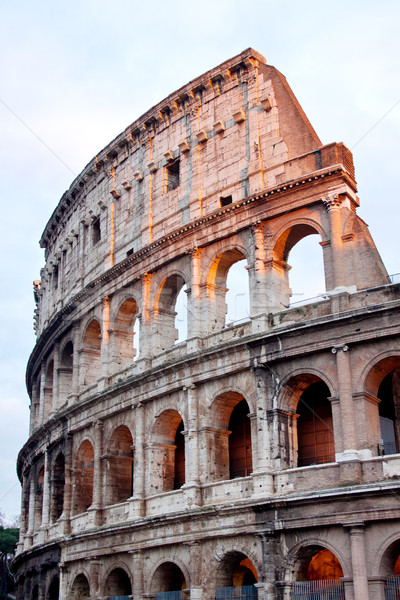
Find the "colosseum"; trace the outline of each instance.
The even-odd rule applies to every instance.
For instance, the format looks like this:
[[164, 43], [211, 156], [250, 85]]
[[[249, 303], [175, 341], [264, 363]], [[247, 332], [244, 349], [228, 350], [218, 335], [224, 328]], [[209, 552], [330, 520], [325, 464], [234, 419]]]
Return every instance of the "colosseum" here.
[[[250, 48], [178, 89], [132, 124], [88, 164], [60, 200], [40, 239], [46, 263], [34, 285], [36, 343], [27, 366], [27, 386], [31, 401], [30, 436], [19, 455], [17, 468], [22, 485], [21, 533], [15, 564], [18, 599], [253, 600], [387, 600], [399, 598], [400, 550], [400, 287], [387, 273], [365, 223], [356, 213], [359, 207], [352, 155], [343, 143], [322, 144], [281, 73]], [[291, 298], [289, 262], [291, 250], [308, 235], [318, 236], [325, 281], [325, 294], [296, 305]], [[229, 273], [240, 262], [239, 288], [250, 300], [246, 318], [227, 321]]]

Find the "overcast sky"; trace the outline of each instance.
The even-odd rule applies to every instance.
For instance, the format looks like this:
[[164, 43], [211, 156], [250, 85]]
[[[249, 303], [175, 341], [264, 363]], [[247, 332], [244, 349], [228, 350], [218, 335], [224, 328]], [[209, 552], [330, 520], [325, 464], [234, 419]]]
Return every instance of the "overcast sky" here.
[[323, 143], [343, 141], [353, 151], [361, 205], [358, 213], [368, 224], [389, 273], [400, 272], [398, 186], [400, 123], [400, 44], [399, 40], [400, 4], [397, 0], [298, 1], [292, 0], [245, 2], [222, 0], [154, 2], [87, 0], [51, 1], [3, 0], [0, 9], [0, 59], [1, 271], [3, 290], [1, 295], [0, 424], [0, 507], [10, 518], [20, 511], [20, 489], [15, 473], [15, 459], [28, 434], [29, 401], [24, 384], [26, 362], [34, 344], [32, 280], [37, 279], [44, 260], [38, 241], [47, 221], [64, 191], [92, 157], [135, 119], [179, 87], [251, 45], [284, 74]]

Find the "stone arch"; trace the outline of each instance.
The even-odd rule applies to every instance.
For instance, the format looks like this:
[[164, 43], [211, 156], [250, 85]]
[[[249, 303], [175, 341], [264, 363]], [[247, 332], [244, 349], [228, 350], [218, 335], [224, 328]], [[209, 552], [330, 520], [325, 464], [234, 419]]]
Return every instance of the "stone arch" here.
[[88, 439], [84, 439], [81, 443], [76, 453], [74, 463], [74, 479], [73, 502], [73, 514], [75, 515], [86, 511], [92, 503], [93, 497], [94, 463], [94, 449], [92, 444]]
[[[228, 310], [228, 306], [226, 302], [226, 295], [228, 291], [227, 284], [227, 280], [229, 271], [234, 264], [244, 260], [248, 261], [247, 251], [241, 246], [236, 245], [225, 247], [208, 262], [203, 274], [203, 286], [206, 292], [205, 315], [206, 329], [210, 331], [218, 330], [224, 327]], [[242, 288], [248, 297], [249, 294], [249, 287], [248, 276], [246, 275], [247, 285]]]
[[224, 480], [249, 475], [252, 471], [252, 435], [249, 415], [250, 409], [246, 398], [238, 391], [230, 390], [223, 392], [216, 396], [210, 408], [210, 421], [211, 426], [207, 428], [209, 437], [208, 444], [210, 455], [209, 460], [211, 481]]
[[104, 595], [113, 597], [116, 596], [130, 596], [132, 593], [132, 578], [126, 565], [114, 565], [109, 571], [105, 579], [103, 587]]
[[70, 588], [68, 596], [69, 600], [87, 600], [90, 596], [90, 587], [89, 580], [86, 574], [82, 573], [77, 574], [74, 579]]
[[316, 538], [300, 542], [290, 549], [288, 555], [283, 564], [285, 580], [294, 582], [317, 581], [325, 581], [330, 580], [337, 581], [340, 586], [339, 580], [344, 577], [351, 577], [351, 573], [349, 569], [349, 561], [345, 559], [339, 548], [335, 545], [327, 541]]
[[44, 394], [44, 408], [43, 413], [44, 421], [47, 421], [49, 417], [53, 407], [53, 396], [54, 374], [54, 362], [53, 358], [49, 360], [46, 369], [45, 381]]
[[277, 418], [279, 422], [279, 429], [284, 432], [280, 441], [281, 445], [281, 456], [285, 457], [288, 465], [292, 467], [326, 463], [335, 461], [335, 447], [332, 409], [330, 399], [332, 395], [325, 378], [318, 375], [314, 372], [309, 371], [296, 374], [287, 378], [281, 389], [278, 400]]
[[106, 471], [106, 504], [114, 504], [125, 501], [133, 495], [133, 437], [129, 428], [125, 425], [120, 425], [115, 428], [110, 437], [106, 446], [106, 454], [107, 458]]
[[[254, 563], [246, 552], [234, 549], [227, 552], [221, 557], [218, 558], [218, 565], [215, 572], [216, 599], [225, 597], [221, 589], [228, 587], [237, 587], [252, 586], [259, 581], [259, 574]], [[254, 589], [254, 599], [257, 596], [255, 588]], [[250, 593], [248, 597], [252, 597]]]
[[177, 313], [175, 309], [177, 300], [179, 294], [186, 284], [187, 279], [181, 271], [175, 271], [169, 273], [162, 281], [158, 288], [156, 293], [152, 310], [153, 316], [153, 333], [156, 346], [155, 353], [162, 352], [167, 349], [172, 347], [178, 339], [179, 333], [176, 324]]
[[373, 572], [380, 576], [386, 577], [393, 575], [400, 575], [400, 536], [398, 531], [387, 539], [376, 550]]
[[369, 409], [368, 421], [371, 432], [370, 436], [377, 446], [379, 454], [393, 454], [398, 452], [400, 448], [400, 354], [387, 352], [378, 356], [373, 363], [368, 365], [368, 371], [363, 373], [364, 377], [364, 387], [363, 394], [369, 401], [367, 405]]
[[179, 559], [178, 561], [175, 557], [170, 561], [162, 561], [154, 568], [150, 578], [151, 584], [151, 592], [157, 594], [164, 592], [179, 591], [190, 588], [189, 574], [187, 569]]
[[151, 432], [150, 455], [150, 487], [152, 493], [160, 493], [179, 489], [185, 482], [185, 443], [183, 434], [184, 428], [184, 422], [182, 417], [178, 411], [174, 409], [167, 409], [158, 415], [153, 425]]
[[51, 498], [51, 521], [54, 522], [59, 519], [63, 511], [65, 480], [65, 458], [63, 453], [59, 452], [54, 460], [52, 468], [52, 476], [51, 487], [52, 491]]
[[[291, 268], [288, 263], [289, 254], [298, 243], [305, 238], [311, 235], [318, 234], [323, 242], [326, 238], [325, 232], [321, 224], [314, 220], [302, 218], [294, 218], [292, 221], [286, 222], [280, 227], [271, 240], [267, 249], [267, 263], [269, 270], [267, 280], [269, 291], [273, 304], [272, 308], [273, 312], [287, 308], [290, 304], [291, 292], [289, 282], [289, 272]], [[324, 270], [325, 288], [329, 289], [326, 277], [326, 265], [327, 259], [324, 255]]]
[[92, 385], [100, 375], [101, 369], [101, 327], [99, 322], [97, 319], [93, 318], [88, 324], [85, 329], [82, 344], [81, 360], [82, 376], [82, 381], [83, 385]]
[[40, 407], [40, 399], [41, 377], [40, 371], [33, 380], [32, 391], [31, 418], [31, 428], [33, 432], [39, 425]]
[[118, 365], [125, 366], [130, 364], [137, 358], [138, 350], [138, 341], [135, 337], [136, 333], [136, 324], [139, 312], [139, 306], [135, 298], [131, 296], [121, 300], [113, 318], [112, 335], [113, 361]]
[[35, 491], [35, 530], [42, 522], [43, 500], [44, 471], [44, 464], [37, 471]]
[[67, 401], [68, 395], [72, 392], [73, 370], [74, 366], [73, 364], [74, 346], [72, 340], [67, 340], [63, 346], [60, 353], [60, 363], [58, 371], [58, 384], [60, 405]]

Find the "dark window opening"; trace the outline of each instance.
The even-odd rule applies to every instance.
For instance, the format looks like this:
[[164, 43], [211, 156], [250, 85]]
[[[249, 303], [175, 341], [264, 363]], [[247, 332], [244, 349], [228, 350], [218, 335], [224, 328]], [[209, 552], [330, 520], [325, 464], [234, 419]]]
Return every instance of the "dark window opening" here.
[[58, 287], [58, 278], [59, 272], [57, 264], [54, 268], [53, 273], [53, 283], [54, 289], [57, 289]]
[[167, 192], [177, 188], [180, 183], [180, 160], [175, 160], [167, 165], [166, 170], [166, 188]]
[[226, 197], [220, 197], [220, 207], [224, 207], [229, 205], [232, 204], [232, 196], [230, 195]]
[[249, 409], [246, 401], [243, 400], [237, 404], [232, 413], [229, 423], [229, 429], [231, 432], [229, 438], [229, 463], [230, 479], [247, 476], [252, 473], [252, 457], [251, 434], [250, 420], [248, 415]]
[[321, 382], [317, 382], [310, 385], [303, 393], [300, 398], [297, 409], [299, 416], [297, 423], [298, 447], [298, 466], [305, 466], [334, 462], [335, 458], [335, 453], [332, 415], [330, 402], [328, 398], [330, 394], [329, 390], [325, 383]]
[[92, 241], [93, 245], [97, 244], [100, 241], [101, 237], [100, 219], [98, 216], [92, 223]]
[[183, 421], [181, 421], [177, 429], [175, 437], [175, 465], [174, 490], [179, 489], [184, 485], [185, 481], [185, 442], [184, 437], [182, 434], [184, 427]]
[[127, 256], [131, 256], [133, 253], [133, 248], [129, 250], [128, 250], [126, 254]]

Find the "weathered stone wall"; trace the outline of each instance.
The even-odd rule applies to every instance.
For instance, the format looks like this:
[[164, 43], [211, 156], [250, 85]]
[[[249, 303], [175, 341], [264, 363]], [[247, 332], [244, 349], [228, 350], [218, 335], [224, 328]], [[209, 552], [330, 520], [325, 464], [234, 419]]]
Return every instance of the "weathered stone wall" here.
[[[383, 598], [385, 576], [393, 574], [399, 553], [397, 480], [400, 474], [398, 369], [400, 365], [399, 288], [391, 283], [364, 222], [357, 216], [358, 201], [351, 153], [342, 143], [322, 146], [282, 75], [251, 48], [183, 87], [145, 114], [92, 160], [63, 196], [40, 239], [47, 259], [39, 281], [35, 282], [37, 343], [28, 363], [27, 384], [31, 399], [31, 432], [17, 462], [22, 485], [22, 527], [17, 560], [19, 599], [38, 586], [38, 598], [56, 598], [53, 570], [57, 573], [60, 598], [153, 597], [156, 593], [186, 589], [195, 600], [214, 599], [216, 588], [257, 584], [259, 599], [289, 598], [295, 582], [311, 576], [308, 566], [313, 557], [313, 574], [327, 551], [336, 570], [342, 569], [347, 599]], [[290, 251], [309, 234], [318, 234], [324, 263], [326, 295], [300, 307], [290, 305], [289, 269]], [[228, 270], [241, 259], [247, 263], [242, 288], [249, 293], [249, 318], [225, 326]], [[177, 345], [176, 301], [182, 289], [186, 290], [188, 332], [185, 340]], [[62, 550], [56, 567], [37, 585], [40, 561], [56, 543]], [[393, 441], [381, 430], [382, 422], [393, 429]]]

